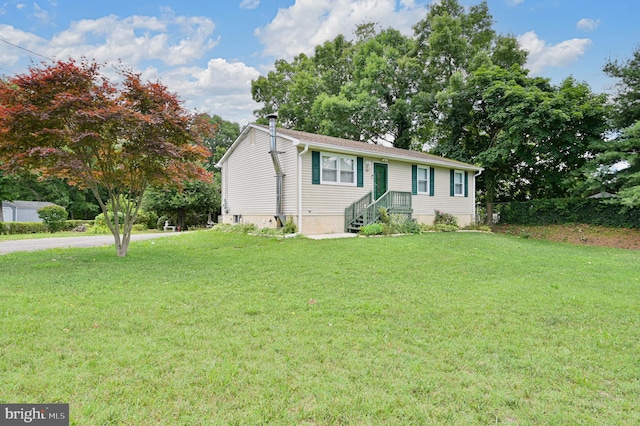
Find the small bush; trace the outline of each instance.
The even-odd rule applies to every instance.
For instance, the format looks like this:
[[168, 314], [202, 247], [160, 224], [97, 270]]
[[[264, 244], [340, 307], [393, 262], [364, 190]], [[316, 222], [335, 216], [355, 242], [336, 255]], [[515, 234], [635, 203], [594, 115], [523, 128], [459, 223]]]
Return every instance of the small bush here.
[[[100, 213], [94, 220], [93, 226], [88, 230], [89, 233], [96, 234], [109, 234], [112, 232], [107, 225], [105, 218], [104, 213]], [[118, 219], [121, 232], [123, 229], [124, 215], [122, 212], [118, 212]], [[113, 224], [115, 217], [113, 213], [109, 211], [109, 216]]]
[[[104, 213], [101, 213], [95, 217], [94, 221], [94, 225], [97, 226], [107, 227], [105, 218]], [[124, 221], [124, 215], [122, 212], [118, 212], [118, 220], [120, 225], [122, 225]], [[113, 213], [109, 211], [109, 217], [112, 222], [114, 222], [115, 217]]]
[[420, 233], [421, 231], [419, 226], [415, 220], [406, 214], [391, 214], [389, 218], [388, 223], [384, 223], [385, 227], [385, 234], [413, 234]]
[[457, 228], [458, 224], [457, 222], [457, 218], [452, 214], [439, 211], [440, 210], [435, 210], [435, 214], [434, 225], [445, 225], [454, 226]]
[[434, 230], [438, 232], [455, 232], [459, 229], [457, 225], [437, 224], [438, 225], [434, 225]]
[[296, 225], [291, 217], [288, 218], [286, 222], [282, 229], [283, 233], [286, 234], [293, 234], [297, 232], [297, 225]]
[[5, 222], [0, 224], [0, 233], [6, 235], [28, 234], [39, 233], [44, 233], [48, 231], [46, 224], [42, 222]]
[[421, 228], [419, 224], [414, 220], [409, 220], [411, 221], [407, 221], [402, 224], [398, 226], [398, 232], [405, 234], [420, 234], [421, 232]]
[[57, 232], [61, 230], [65, 227], [65, 223], [68, 216], [68, 212], [63, 207], [57, 206], [46, 206], [41, 208], [37, 210], [39, 218], [43, 220], [49, 232], [53, 233]]
[[423, 223], [419, 223], [418, 225], [420, 229], [421, 232], [430, 232], [435, 231], [434, 226]]
[[383, 224], [381, 223], [373, 223], [364, 226], [360, 228], [360, 234], [367, 236], [378, 235], [380, 235], [384, 233], [385, 228]]
[[284, 235], [283, 230], [283, 228], [275, 228], [265, 227], [258, 230], [256, 232], [252, 232], [260, 236], [282, 236]]
[[525, 229], [521, 229], [519, 235], [520, 238], [526, 239], [531, 238], [531, 234], [526, 230]]
[[[152, 211], [148, 211], [140, 209], [136, 218], [135, 224], [143, 224], [145, 227], [145, 229], [154, 229], [158, 228], [158, 220], [159, 218], [156, 212]], [[162, 224], [164, 227], [164, 220]]]
[[595, 199], [575, 198], [567, 198], [565, 199], [550, 199], [532, 200], [524, 202], [512, 202], [499, 206], [501, 224], [528, 225], [571, 224], [579, 223], [616, 228], [640, 228], [640, 209], [626, 207], [611, 201]]
[[85, 231], [89, 234], [94, 234], [98, 235], [109, 234], [111, 233], [111, 230], [106, 226], [96, 225], [94, 225], [89, 228]]
[[383, 207], [382, 207], [378, 209], [379, 217], [378, 222], [383, 223], [381, 224], [391, 225], [391, 217], [389, 214], [387, 209]]
[[213, 227], [212, 230], [217, 232], [236, 233], [249, 234], [247, 233], [253, 232], [257, 229], [255, 225], [250, 223], [248, 224], [218, 224]]

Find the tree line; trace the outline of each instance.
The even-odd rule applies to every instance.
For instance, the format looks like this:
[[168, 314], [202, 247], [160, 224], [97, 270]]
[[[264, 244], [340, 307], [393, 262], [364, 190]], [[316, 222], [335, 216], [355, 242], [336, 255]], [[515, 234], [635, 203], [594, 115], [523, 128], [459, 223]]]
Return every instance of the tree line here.
[[603, 72], [619, 80], [619, 93], [609, 102], [606, 95], [593, 93], [588, 84], [569, 77], [556, 86], [547, 78], [530, 76], [526, 66], [527, 54], [512, 35], [496, 34], [486, 1], [466, 9], [455, 0], [444, 0], [431, 5], [427, 15], [413, 27], [413, 35], [407, 37], [394, 28], [379, 29], [373, 22], [356, 27], [352, 41], [341, 35], [316, 47], [312, 55], [300, 54], [291, 61], [277, 60], [274, 70], [252, 82], [252, 96], [264, 106], [255, 112], [260, 118], [277, 111], [282, 125], [295, 129], [371, 143], [387, 143], [400, 148], [422, 150], [454, 159], [480, 165], [485, 168], [478, 180], [479, 198], [486, 203], [490, 220], [493, 202], [584, 195], [603, 190], [617, 192], [619, 201], [628, 205], [640, 205], [638, 150], [639, 112], [635, 102], [639, 95], [638, 69], [640, 54], [636, 51], [632, 60], [623, 63], [608, 61]]

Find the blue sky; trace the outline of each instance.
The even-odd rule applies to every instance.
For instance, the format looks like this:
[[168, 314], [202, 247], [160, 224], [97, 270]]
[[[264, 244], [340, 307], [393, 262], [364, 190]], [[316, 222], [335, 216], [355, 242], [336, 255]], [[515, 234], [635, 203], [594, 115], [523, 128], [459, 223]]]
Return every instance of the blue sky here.
[[[223, 0], [216, 1], [98, 0], [87, 1], [53, 0], [0, 0], [0, 74], [7, 75], [26, 72], [30, 63], [40, 63], [44, 57], [59, 59], [87, 57], [111, 63], [121, 60], [152, 80], [159, 79], [186, 101], [186, 106], [244, 124], [254, 120], [252, 111], [260, 107], [251, 100], [250, 81], [269, 71], [277, 58], [292, 59], [295, 54], [312, 52], [313, 47], [342, 33], [350, 39], [356, 25], [363, 22], [378, 22], [381, 27], [393, 27], [409, 35], [414, 24], [425, 16], [431, 0]], [[589, 84], [594, 92], [610, 92], [613, 84], [600, 70], [608, 58], [626, 60], [640, 43], [640, 2], [636, 0], [593, 1], [579, 0], [488, 0], [489, 9], [494, 18], [494, 28], [500, 33], [514, 35], [529, 53], [528, 67], [533, 75], [551, 78], [555, 84], [570, 75]], [[479, 3], [475, 0], [459, 0], [464, 7]]]

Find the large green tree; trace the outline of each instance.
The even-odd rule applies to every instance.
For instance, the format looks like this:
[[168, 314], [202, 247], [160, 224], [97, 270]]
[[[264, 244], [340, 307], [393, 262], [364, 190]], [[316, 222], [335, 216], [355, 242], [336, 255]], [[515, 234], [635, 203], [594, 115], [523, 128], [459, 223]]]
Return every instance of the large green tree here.
[[368, 23], [356, 27], [355, 41], [348, 41], [342, 35], [317, 47], [313, 56], [301, 54], [292, 61], [277, 60], [274, 70], [252, 82], [253, 99], [265, 106], [256, 112], [261, 117], [277, 110], [281, 125], [299, 130], [314, 132], [366, 142], [379, 142], [386, 141], [403, 148], [410, 148], [414, 124], [411, 98], [416, 92], [415, 78], [418, 68], [411, 55], [414, 50], [412, 40], [393, 29], [377, 30], [374, 24]]
[[187, 182], [179, 188], [173, 187], [165, 187], [151, 188], [145, 197], [144, 204], [144, 208], [169, 217], [183, 230], [189, 225], [194, 225], [206, 223], [210, 218], [211, 213], [215, 212], [220, 205], [220, 186], [219, 179], [214, 179], [212, 183], [204, 182], [198, 180]]
[[356, 39], [348, 42], [341, 36], [318, 47], [312, 56], [299, 55], [293, 62], [277, 61], [275, 71], [253, 82], [254, 99], [265, 104], [259, 115], [277, 110], [284, 111], [283, 125], [298, 129], [368, 142], [388, 141], [397, 147], [433, 151], [438, 154], [480, 165], [486, 168], [477, 183], [482, 197], [491, 209], [494, 201], [501, 199], [521, 199], [562, 196], [573, 183], [568, 178], [590, 158], [605, 129], [605, 97], [594, 95], [586, 84], [568, 78], [557, 87], [546, 79], [529, 77], [525, 65], [528, 56], [513, 36], [496, 34], [486, 1], [466, 8], [456, 0], [431, 2], [427, 15], [415, 25], [413, 37], [404, 36], [394, 29], [377, 30], [375, 24], [362, 24], [356, 30]]
[[330, 95], [338, 95], [343, 85], [352, 79], [353, 65], [351, 58], [353, 44], [340, 35], [333, 40], [316, 47], [314, 55], [310, 57], [303, 54], [296, 56], [293, 61], [279, 60], [275, 61], [275, 69], [269, 72], [266, 76], [262, 76], [252, 82], [252, 94], [255, 101], [262, 103], [263, 107], [255, 112], [258, 117], [266, 117], [269, 113], [277, 112], [279, 121], [282, 126], [303, 131], [318, 132], [320, 123], [311, 113], [316, 98], [321, 94]]
[[5, 176], [1, 170], [0, 172], [0, 222], [4, 222], [4, 215], [2, 209], [2, 201], [13, 201], [19, 197], [19, 193], [16, 182], [16, 179], [11, 176]]
[[414, 26], [415, 51], [414, 56], [421, 68], [416, 81], [418, 92], [413, 102], [417, 116], [416, 129], [421, 144], [428, 148], [437, 143], [437, 134], [440, 130], [441, 114], [440, 105], [437, 101], [438, 94], [450, 87], [452, 78], [457, 75], [466, 75], [483, 65], [489, 64], [508, 69], [515, 65], [522, 67], [526, 61], [526, 52], [520, 48], [515, 37], [508, 35], [497, 35], [493, 29], [493, 19], [485, 1], [467, 8], [462, 6], [457, 0], [443, 0], [432, 3], [426, 16]]
[[397, 147], [408, 149], [412, 145], [415, 116], [412, 107], [412, 99], [416, 92], [415, 80], [417, 76], [418, 68], [411, 55], [413, 48], [412, 40], [393, 29], [387, 29], [376, 33], [374, 27], [363, 25], [358, 28], [360, 37], [353, 49], [352, 58], [354, 68], [351, 80], [344, 83], [337, 94], [322, 93], [315, 101], [311, 113], [320, 122], [319, 129], [320, 133], [363, 141], [388, 142]]
[[144, 208], [168, 217], [182, 229], [186, 229], [187, 226], [204, 224], [213, 220], [212, 216], [219, 212], [221, 195], [221, 178], [220, 171], [214, 167], [241, 133], [239, 123], [228, 121], [217, 115], [211, 116], [204, 113], [196, 116], [196, 122], [201, 123], [199, 127], [202, 131], [200, 137], [204, 146], [208, 148], [210, 153], [205, 166], [212, 176], [211, 180], [204, 181], [198, 180], [187, 181], [178, 187], [174, 186], [159, 186], [151, 187], [144, 199]]
[[202, 114], [199, 118], [207, 121], [209, 125], [207, 134], [203, 135], [203, 144], [212, 152], [207, 162], [207, 168], [211, 173], [216, 170], [214, 166], [222, 157], [240, 134], [240, 127], [238, 123], [233, 122], [222, 119], [219, 115], [215, 115], [212, 117], [207, 114]]
[[613, 186], [613, 190], [617, 192], [618, 201], [625, 206], [634, 207], [640, 207], [640, 119], [621, 132], [620, 136], [609, 144], [606, 151], [600, 155], [598, 159], [600, 164], [605, 166], [607, 170], [612, 172], [611, 179]]
[[435, 153], [464, 161], [480, 164], [485, 168], [479, 181], [487, 207], [487, 220], [491, 221], [494, 202], [499, 199], [525, 199], [565, 196], [568, 192], [565, 182], [569, 175], [583, 166], [588, 158], [590, 148], [599, 141], [606, 127], [604, 115], [606, 97], [593, 95], [587, 85], [569, 78], [558, 87], [552, 86], [547, 79], [528, 77], [527, 71], [515, 65], [508, 69], [493, 65], [481, 66], [467, 75], [458, 72], [452, 76], [450, 84], [438, 97], [438, 107], [442, 114]]
[[617, 193], [617, 201], [624, 205], [636, 207], [640, 205], [640, 46], [633, 53], [631, 58], [624, 61], [609, 60], [604, 67], [604, 72], [611, 77], [617, 79], [617, 92], [613, 98], [611, 120], [613, 129], [612, 136], [606, 141], [600, 144], [598, 154], [586, 172], [586, 188], [592, 192], [597, 190]]
[[311, 56], [301, 54], [292, 61], [277, 60], [274, 70], [252, 82], [252, 93], [255, 100], [264, 106], [255, 113], [260, 117], [277, 110], [281, 125], [290, 128], [367, 142], [388, 142], [399, 148], [421, 149], [432, 142], [439, 114], [436, 101], [436, 94], [446, 88], [452, 75], [457, 72], [468, 72], [487, 56], [491, 56], [494, 63], [508, 67], [515, 63], [523, 65], [527, 56], [518, 46], [514, 37], [495, 35], [486, 1], [466, 9], [455, 0], [444, 0], [432, 4], [426, 17], [414, 27], [414, 37], [409, 37], [392, 28], [379, 30], [374, 22], [361, 24], [354, 31], [355, 38], [350, 42], [342, 35], [317, 47]]
[[[126, 256], [132, 228], [138, 213], [143, 196], [149, 186], [173, 183], [177, 185], [186, 180], [211, 178], [202, 165], [210, 153], [202, 144], [200, 136], [206, 132], [196, 128], [193, 115], [184, 110], [178, 97], [159, 82], [143, 82], [139, 74], [126, 69], [120, 69], [122, 83], [115, 85], [100, 73], [100, 65], [94, 62], [69, 60], [31, 68], [28, 73], [16, 76], [0, 84], [0, 164], [5, 170], [31, 172], [45, 178], [54, 177], [66, 179], [70, 184], [89, 189], [95, 197], [107, 219], [107, 224], [113, 235], [118, 256]], [[121, 231], [119, 220], [120, 212], [124, 217]]]

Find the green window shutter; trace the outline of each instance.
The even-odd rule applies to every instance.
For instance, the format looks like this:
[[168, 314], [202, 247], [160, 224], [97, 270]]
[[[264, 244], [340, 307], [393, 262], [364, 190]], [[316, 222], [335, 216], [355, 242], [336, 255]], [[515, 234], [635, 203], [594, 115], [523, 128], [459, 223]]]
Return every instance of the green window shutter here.
[[435, 194], [435, 171], [433, 167], [430, 167], [430, 171], [429, 184], [430, 185], [429, 194], [430, 196], [434, 196]]
[[417, 195], [417, 165], [412, 165], [412, 195]]
[[464, 173], [464, 197], [468, 197], [468, 173], [466, 170]]
[[363, 187], [364, 185], [364, 181], [363, 162], [363, 158], [361, 157], [357, 157], [357, 187]]
[[320, 184], [320, 153], [316, 151], [311, 151], [312, 157], [312, 184]]
[[453, 169], [451, 170], [450, 171], [450, 196], [455, 196], [455, 173]]

